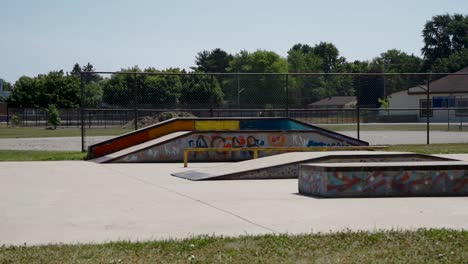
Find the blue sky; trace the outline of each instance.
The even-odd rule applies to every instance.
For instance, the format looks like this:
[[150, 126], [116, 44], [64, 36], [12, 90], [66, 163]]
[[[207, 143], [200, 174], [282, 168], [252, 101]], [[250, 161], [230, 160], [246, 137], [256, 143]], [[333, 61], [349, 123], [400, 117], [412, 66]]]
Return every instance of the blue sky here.
[[286, 1], [241, 0], [231, 1], [200, 0], [196, 1], [122, 0], [0, 0], [0, 77], [14, 83], [22, 75], [32, 76], [60, 69], [70, 71], [75, 61], [83, 65], [90, 61], [98, 71], [112, 71], [137, 65], [142, 68], [152, 66], [160, 69], [170, 67], [188, 68], [193, 65], [197, 51], [221, 48], [233, 54], [243, 50], [254, 51], [258, 49], [272, 50], [283, 56], [296, 42], [313, 45], [322, 41], [332, 42], [349, 61], [370, 59], [389, 49], [394, 48], [419, 55], [422, 44], [421, 31], [425, 22], [436, 14], [455, 13], [468, 14], [468, 0], [387, 1], [377, 0], [333, 1], [292, 0]]

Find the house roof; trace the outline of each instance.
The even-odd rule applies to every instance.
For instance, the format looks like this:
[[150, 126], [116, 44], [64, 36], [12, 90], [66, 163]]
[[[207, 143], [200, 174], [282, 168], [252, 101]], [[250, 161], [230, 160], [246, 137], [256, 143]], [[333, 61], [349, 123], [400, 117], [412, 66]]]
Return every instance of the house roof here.
[[[443, 77], [434, 81], [430, 82], [429, 87], [430, 93], [468, 93], [468, 75], [450, 75]], [[426, 85], [420, 85], [422, 86], [413, 87], [408, 89], [408, 94], [415, 94], [426, 93]], [[468, 67], [465, 68], [455, 73], [464, 73], [468, 74]]]
[[331, 96], [310, 104], [308, 105], [311, 106], [343, 106], [357, 101], [357, 98], [354, 96]]

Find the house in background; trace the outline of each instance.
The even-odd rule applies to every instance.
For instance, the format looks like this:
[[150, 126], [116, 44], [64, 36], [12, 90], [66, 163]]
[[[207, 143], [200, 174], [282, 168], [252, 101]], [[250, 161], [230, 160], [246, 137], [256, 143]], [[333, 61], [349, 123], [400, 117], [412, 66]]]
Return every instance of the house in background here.
[[329, 108], [334, 109], [351, 108], [355, 108], [355, 107], [357, 103], [357, 98], [354, 96], [331, 96], [315, 102], [308, 105], [310, 108], [323, 109], [327, 109]]
[[3, 79], [0, 79], [0, 101], [3, 100], [5, 100], [9, 98], [11, 94], [11, 92], [9, 91], [4, 91], [4, 84], [3, 86], [4, 82]]
[[5, 122], [7, 121], [8, 111], [8, 107], [6, 102], [3, 102], [10, 97], [11, 93], [10, 91], [4, 91], [3, 88], [4, 88], [2, 79], [0, 79], [0, 124], [1, 122]]
[[[391, 111], [387, 113], [387, 111], [381, 111], [381, 115], [388, 114], [393, 117], [398, 116], [412, 116], [418, 121], [425, 121], [428, 115], [431, 122], [456, 122], [464, 120], [468, 121], [468, 109], [455, 109], [458, 108], [468, 108], [468, 75], [449, 75], [429, 83], [429, 102], [427, 99], [427, 89], [426, 85], [422, 85], [410, 88], [406, 90], [394, 93], [388, 96]], [[456, 73], [468, 73], [468, 66]], [[428, 111], [426, 110], [428, 102], [431, 109]], [[402, 110], [392, 110], [398, 108]], [[409, 108], [414, 110], [409, 110]]]

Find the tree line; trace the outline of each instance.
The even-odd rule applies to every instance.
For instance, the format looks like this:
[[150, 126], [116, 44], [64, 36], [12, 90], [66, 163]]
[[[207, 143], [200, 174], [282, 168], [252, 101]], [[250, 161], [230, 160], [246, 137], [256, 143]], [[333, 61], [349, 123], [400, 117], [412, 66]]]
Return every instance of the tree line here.
[[[356, 95], [359, 89], [367, 88], [373, 89], [383, 85], [387, 94], [417, 85], [425, 81], [419, 76], [394, 76], [390, 78], [376, 77], [355, 78], [348, 75], [291, 76], [279, 75], [205, 75], [148, 75], [114, 74], [105, 78], [97, 74], [91, 73], [84, 77], [84, 107], [127, 107], [133, 104], [164, 107], [177, 106], [210, 105], [248, 105], [283, 104], [287, 102], [292, 105], [305, 105], [327, 96], [342, 95]], [[232, 55], [219, 48], [199, 52], [195, 58], [195, 65], [189, 70], [173, 68], [159, 70], [154, 68], [141, 69], [137, 66], [120, 70], [120, 72], [140, 72], [182, 74], [191, 72], [196, 73], [386, 73], [412, 72], [416, 73], [429, 72], [454, 72], [468, 66], [468, 16], [457, 14], [451, 15], [446, 14], [435, 16], [425, 23], [422, 33], [424, 44], [421, 50], [421, 57], [395, 49], [389, 50], [369, 61], [349, 61], [341, 55], [338, 49], [333, 43], [321, 42], [315, 45], [300, 44], [292, 45], [285, 58], [272, 51], [260, 50], [249, 52], [244, 50]], [[21, 76], [13, 85], [5, 82], [3, 86], [13, 92], [7, 100], [11, 107], [37, 107], [46, 108], [51, 104], [61, 108], [74, 108], [80, 106], [80, 71], [95, 72], [91, 63], [81, 66], [77, 62], [70, 72], [54, 71], [34, 77]]]

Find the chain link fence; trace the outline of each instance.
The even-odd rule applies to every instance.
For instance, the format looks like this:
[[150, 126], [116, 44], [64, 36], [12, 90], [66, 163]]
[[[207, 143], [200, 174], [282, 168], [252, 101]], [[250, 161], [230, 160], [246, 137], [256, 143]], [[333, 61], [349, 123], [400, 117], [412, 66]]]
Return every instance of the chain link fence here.
[[[443, 74], [429, 73], [334, 73], [330, 74], [316, 73], [196, 73], [162, 72], [82, 72], [80, 86], [81, 107], [71, 109], [60, 109], [60, 128], [79, 131], [81, 138], [81, 148], [84, 152], [89, 144], [175, 117], [290, 117], [365, 140], [375, 144], [442, 143], [451, 139], [458, 143], [468, 142], [464, 132], [468, 131], [468, 73]], [[1, 113], [0, 124], [24, 127], [43, 127], [47, 125], [48, 113], [44, 109], [7, 108], [7, 113]], [[458, 140], [451, 133], [457, 133]]]

